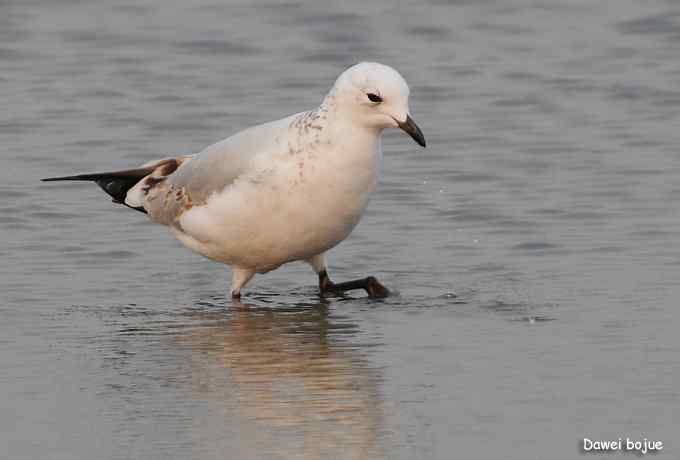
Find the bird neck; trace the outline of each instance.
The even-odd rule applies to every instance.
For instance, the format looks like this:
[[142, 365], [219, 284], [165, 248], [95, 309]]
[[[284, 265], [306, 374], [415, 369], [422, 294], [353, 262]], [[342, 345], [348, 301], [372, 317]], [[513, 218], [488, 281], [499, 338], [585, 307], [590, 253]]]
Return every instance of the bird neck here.
[[[352, 108], [344, 106], [338, 103], [335, 89], [332, 89], [327, 95], [319, 107], [315, 111], [325, 123], [326, 126], [339, 138], [345, 138], [349, 137], [355, 143], [379, 145], [379, 141], [384, 128], [371, 126], [365, 124], [358, 120]], [[352, 133], [348, 137], [348, 133]]]

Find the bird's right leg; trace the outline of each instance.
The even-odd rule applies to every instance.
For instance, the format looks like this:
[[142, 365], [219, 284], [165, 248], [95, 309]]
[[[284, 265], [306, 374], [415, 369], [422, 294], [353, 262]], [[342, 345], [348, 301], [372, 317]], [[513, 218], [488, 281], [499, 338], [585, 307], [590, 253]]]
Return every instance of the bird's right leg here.
[[367, 293], [370, 298], [384, 298], [390, 295], [390, 291], [373, 276], [340, 283], [335, 283], [330, 280], [326, 270], [323, 270], [318, 274], [319, 278], [319, 287], [322, 295], [327, 293], [336, 294], [340, 294], [346, 291], [362, 289]]
[[362, 289], [372, 298], [383, 298], [390, 295], [390, 291], [384, 286], [373, 276], [345, 282], [341, 283], [334, 283], [329, 278], [326, 266], [324, 254], [320, 254], [311, 258], [307, 261], [318, 275], [319, 279], [319, 289], [322, 295], [331, 294], [341, 294], [346, 291]]
[[232, 299], [240, 299], [241, 295], [241, 288], [245, 286], [252, 278], [256, 274], [253, 270], [236, 267], [232, 267], [231, 294]]

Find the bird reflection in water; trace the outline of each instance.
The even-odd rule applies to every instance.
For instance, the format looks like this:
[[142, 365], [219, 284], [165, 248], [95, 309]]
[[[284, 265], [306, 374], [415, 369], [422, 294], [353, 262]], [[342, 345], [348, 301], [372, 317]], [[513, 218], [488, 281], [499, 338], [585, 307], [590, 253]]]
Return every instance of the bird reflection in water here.
[[190, 316], [204, 325], [177, 339], [191, 349], [192, 369], [192, 397], [223, 405], [218, 411], [212, 410], [208, 420], [198, 420], [200, 436], [206, 438], [205, 428], [219, 438], [220, 427], [224, 428], [224, 437], [231, 439], [228, 450], [241, 458], [379, 458], [383, 456], [377, 442], [379, 430], [382, 425], [382, 406], [379, 390], [382, 375], [365, 360], [365, 346], [356, 343], [357, 325], [341, 317], [329, 314], [328, 305], [323, 303], [315, 304], [278, 306], [246, 305], [236, 302], [228, 310], [211, 313], [205, 309], [193, 310]]

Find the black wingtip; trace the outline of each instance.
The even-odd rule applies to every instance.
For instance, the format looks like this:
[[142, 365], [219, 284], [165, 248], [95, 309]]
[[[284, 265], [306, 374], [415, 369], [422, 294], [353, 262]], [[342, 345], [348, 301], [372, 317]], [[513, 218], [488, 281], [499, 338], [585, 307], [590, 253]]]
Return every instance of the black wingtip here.
[[74, 180], [82, 180], [84, 179], [80, 176], [66, 176], [62, 177], [55, 177], [39, 179], [43, 182], [59, 181]]

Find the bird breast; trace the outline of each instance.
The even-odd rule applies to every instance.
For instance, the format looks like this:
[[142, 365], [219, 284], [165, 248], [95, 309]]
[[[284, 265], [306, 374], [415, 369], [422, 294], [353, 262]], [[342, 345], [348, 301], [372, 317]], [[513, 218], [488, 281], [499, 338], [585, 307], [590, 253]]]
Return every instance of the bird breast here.
[[290, 144], [275, 154], [255, 158], [249, 171], [220, 192], [213, 195], [204, 206], [192, 208], [182, 216], [180, 223], [184, 232], [202, 244], [191, 247], [209, 258], [233, 265], [252, 268], [264, 272], [290, 261], [307, 259], [331, 248], [347, 237], [359, 221], [375, 188], [380, 151], [377, 143], [356, 145], [343, 141], [335, 143], [321, 138], [317, 141], [303, 145]]

